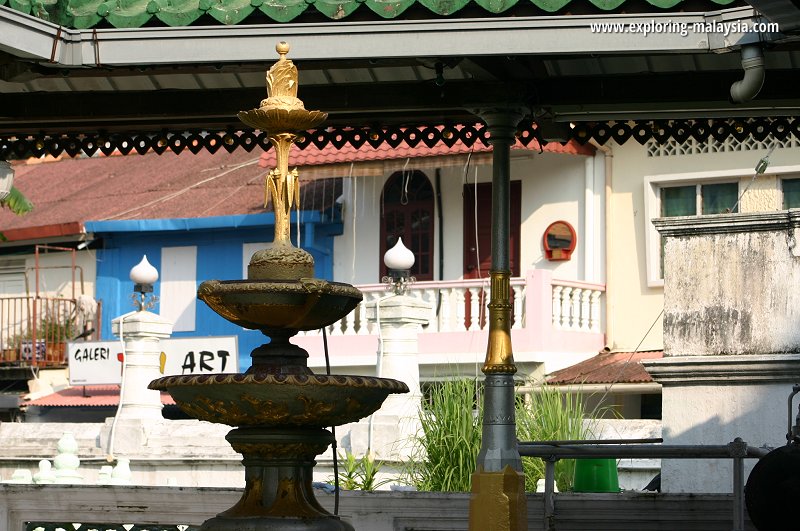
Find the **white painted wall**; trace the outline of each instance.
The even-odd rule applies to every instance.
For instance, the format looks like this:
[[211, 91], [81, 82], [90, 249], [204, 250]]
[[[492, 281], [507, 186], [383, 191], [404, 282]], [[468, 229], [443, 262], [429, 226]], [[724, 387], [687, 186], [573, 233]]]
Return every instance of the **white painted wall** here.
[[[40, 271], [39, 278], [40, 295], [44, 296], [72, 298], [72, 285], [71, 254], [67, 252], [41, 252], [39, 258]], [[27, 255], [15, 256], [11, 259], [24, 261], [24, 271], [1, 275], [3, 283], [0, 287], [0, 297], [21, 296], [26, 296], [26, 275], [28, 290], [32, 296], [35, 292], [36, 281], [35, 268], [35, 255], [32, 253]], [[75, 297], [85, 293], [94, 297], [95, 289], [96, 267], [95, 250], [82, 250], [76, 252]], [[81, 268], [83, 272], [83, 291], [81, 291]]]
[[[586, 165], [586, 156], [516, 151], [512, 152], [511, 166], [512, 180], [522, 180], [521, 215], [521, 273], [532, 268], [545, 268], [553, 270], [557, 278], [583, 280], [602, 281], [604, 277], [603, 254], [604, 229], [603, 218], [603, 162], [601, 158]], [[344, 179], [344, 234], [334, 239], [334, 280], [356, 284], [379, 283], [380, 193], [391, 172], [383, 176]], [[444, 255], [443, 280], [463, 278], [463, 184], [491, 182], [492, 168], [488, 157], [475, 157], [466, 172], [463, 165], [441, 167], [441, 186], [444, 242], [442, 247]], [[543, 232], [550, 223], [563, 219], [572, 224], [578, 234], [578, 245], [572, 259], [566, 262], [549, 262], [544, 257], [541, 241]], [[586, 278], [585, 215], [586, 179], [587, 167], [591, 170], [590, 182], [595, 185], [590, 195], [594, 200], [592, 215], [595, 254], [589, 259], [593, 278]], [[438, 278], [440, 249], [437, 214], [434, 227], [434, 278]], [[424, 172], [435, 188], [435, 170], [424, 168]], [[406, 169], [415, 169], [412, 161]]]

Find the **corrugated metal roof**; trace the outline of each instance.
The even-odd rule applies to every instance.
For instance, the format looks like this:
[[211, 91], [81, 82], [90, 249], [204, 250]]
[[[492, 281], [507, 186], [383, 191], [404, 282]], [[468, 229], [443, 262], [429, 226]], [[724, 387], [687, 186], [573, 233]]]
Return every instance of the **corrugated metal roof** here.
[[624, 383], [646, 383], [654, 381], [641, 364], [641, 360], [658, 359], [663, 358], [663, 351], [620, 352], [602, 352], [595, 356], [582, 362], [553, 373], [547, 379], [547, 383], [559, 385], [566, 384], [601, 384]]
[[[0, 5], [8, 4], [13, 9], [69, 28], [89, 28], [105, 24], [118, 28], [134, 28], [150, 25], [182, 26], [216, 24], [231, 25], [260, 22], [265, 19], [280, 23], [309, 18], [320, 18], [338, 21], [357, 16], [362, 19], [396, 19], [413, 12], [423, 14], [415, 16], [442, 17], [457, 16], [463, 11], [479, 12], [485, 16], [504, 14], [518, 10], [532, 10], [541, 14], [560, 14], [567, 10], [581, 12], [589, 11], [612, 12], [631, 6], [634, 10], [639, 9], [634, 2], [621, 0], [392, 0], [250, 0], [153, 0], [149, 2], [108, 2], [104, 0], [43, 0], [39, 2], [0, 0]], [[647, 0], [648, 10], [659, 11], [679, 9], [690, 2], [679, 0]], [[734, 3], [737, 0], [704, 0], [703, 4], [711, 10]]]
[[[58, 391], [52, 394], [24, 403], [27, 406], [54, 407], [100, 407], [117, 406], [119, 402], [120, 390], [119, 386], [107, 385], [71, 387]], [[161, 393], [161, 400], [163, 405], [174, 405], [174, 401], [168, 393]]]

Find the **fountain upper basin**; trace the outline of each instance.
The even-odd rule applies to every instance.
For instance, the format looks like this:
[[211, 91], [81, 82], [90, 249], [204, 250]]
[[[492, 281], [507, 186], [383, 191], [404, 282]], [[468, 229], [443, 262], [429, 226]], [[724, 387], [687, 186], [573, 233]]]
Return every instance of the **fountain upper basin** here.
[[261, 330], [289, 329], [305, 331], [318, 329], [336, 322], [355, 308], [362, 299], [362, 294], [358, 289], [348, 284], [327, 281], [319, 279], [301, 278], [297, 280], [245, 280], [225, 281], [211, 280], [202, 283], [198, 290], [198, 297], [224, 318], [242, 327]]

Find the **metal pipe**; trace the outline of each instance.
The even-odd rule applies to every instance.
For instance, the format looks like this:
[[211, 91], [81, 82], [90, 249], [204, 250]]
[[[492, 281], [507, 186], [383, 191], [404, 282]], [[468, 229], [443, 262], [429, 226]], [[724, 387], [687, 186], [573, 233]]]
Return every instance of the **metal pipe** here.
[[646, 443], [654, 444], [663, 442], [663, 438], [642, 438], [638, 439], [616, 439], [594, 440], [556, 440], [546, 441], [522, 442], [519, 444], [527, 444], [536, 446], [543, 445], [561, 446], [566, 445], [586, 445], [593, 444], [602, 445], [623, 444]]
[[[712, 458], [722, 459], [735, 457], [736, 452], [727, 445], [668, 445], [634, 444], [615, 446], [594, 444], [590, 445], [574, 445], [554, 446], [520, 442], [518, 448], [521, 456], [546, 458], [551, 456], [574, 459], [595, 458], [672, 458], [679, 459]], [[744, 457], [751, 458], [761, 458], [769, 452], [765, 449], [747, 446]]]
[[744, 497], [744, 458], [736, 456], [733, 460], [733, 531], [744, 531], [745, 510]]
[[741, 52], [741, 63], [744, 71], [744, 75], [742, 79], [733, 83], [730, 88], [730, 95], [732, 103], [743, 103], [752, 100], [760, 91], [763, 85], [765, 76], [763, 52], [760, 45], [742, 45]]
[[545, 459], [545, 481], [544, 504], [544, 527], [545, 531], [550, 531], [555, 529], [554, 491], [555, 477], [555, 465], [558, 459], [556, 458]]
[[[793, 408], [793, 400], [794, 396], [800, 393], [800, 385], [795, 384], [792, 389], [792, 391], [788, 398], [788, 426], [786, 438], [787, 438], [787, 442], [792, 441], [795, 435], [794, 431], [795, 431], [793, 424], [792, 426]], [[798, 413], [798, 417], [800, 417], [800, 413]]]

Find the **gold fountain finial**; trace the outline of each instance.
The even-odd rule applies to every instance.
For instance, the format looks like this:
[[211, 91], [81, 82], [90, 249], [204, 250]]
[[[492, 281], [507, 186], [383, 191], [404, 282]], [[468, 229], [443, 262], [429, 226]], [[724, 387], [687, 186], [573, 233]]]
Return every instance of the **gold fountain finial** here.
[[266, 73], [267, 98], [262, 100], [259, 109], [238, 112], [239, 119], [249, 126], [266, 132], [276, 154], [276, 167], [267, 174], [265, 181], [265, 203], [271, 196], [275, 217], [275, 233], [272, 247], [255, 253], [251, 259], [248, 269], [248, 279], [296, 279], [306, 277], [313, 277], [314, 263], [310, 254], [292, 246], [290, 239], [290, 216], [292, 207], [297, 205], [299, 185], [297, 170], [289, 171], [289, 152], [299, 132], [318, 126], [327, 118], [327, 113], [306, 110], [302, 101], [298, 97], [298, 70], [286, 56], [291, 48], [286, 42], [279, 42], [275, 48], [281, 58]]

